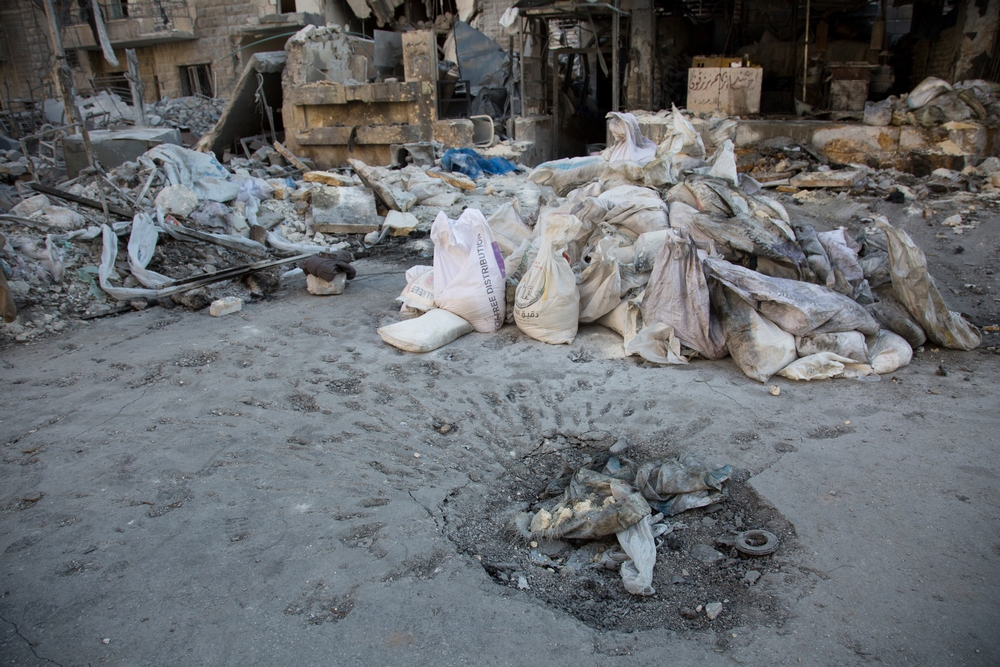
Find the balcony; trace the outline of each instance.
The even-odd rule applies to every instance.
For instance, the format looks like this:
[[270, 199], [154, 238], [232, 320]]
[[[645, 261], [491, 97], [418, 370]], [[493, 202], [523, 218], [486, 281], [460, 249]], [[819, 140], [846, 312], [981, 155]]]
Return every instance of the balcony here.
[[[113, 48], [133, 48], [165, 43], [195, 40], [194, 27], [196, 13], [192, 0], [100, 0], [100, 4], [108, 37]], [[85, 15], [73, 2], [73, 10], [63, 28], [63, 41], [66, 48], [100, 49]]]

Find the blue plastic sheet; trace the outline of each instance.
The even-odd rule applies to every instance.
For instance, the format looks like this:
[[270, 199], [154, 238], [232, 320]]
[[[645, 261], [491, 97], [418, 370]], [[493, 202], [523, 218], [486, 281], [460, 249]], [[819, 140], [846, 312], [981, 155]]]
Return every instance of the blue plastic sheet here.
[[468, 148], [448, 149], [441, 158], [443, 168], [448, 171], [459, 172], [475, 180], [486, 174], [492, 175], [505, 174], [516, 170], [516, 165], [509, 161], [500, 157], [484, 158], [475, 151]]

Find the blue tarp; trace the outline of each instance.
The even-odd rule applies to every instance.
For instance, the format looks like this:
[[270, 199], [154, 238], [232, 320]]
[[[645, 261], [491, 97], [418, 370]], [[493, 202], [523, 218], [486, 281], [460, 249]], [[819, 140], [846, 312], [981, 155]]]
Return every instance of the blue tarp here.
[[495, 175], [508, 173], [516, 170], [516, 165], [505, 159], [500, 157], [484, 158], [471, 149], [463, 148], [461, 149], [448, 149], [441, 159], [443, 168], [448, 171], [459, 172], [475, 180], [486, 174]]

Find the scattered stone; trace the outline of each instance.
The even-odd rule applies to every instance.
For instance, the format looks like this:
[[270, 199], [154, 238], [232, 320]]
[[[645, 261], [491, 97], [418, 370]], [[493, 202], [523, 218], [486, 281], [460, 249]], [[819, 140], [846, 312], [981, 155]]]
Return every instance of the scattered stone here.
[[760, 572], [755, 570], [751, 570], [746, 572], [744, 576], [744, 580], [748, 582], [748, 584], [753, 585], [758, 581], [761, 576]]
[[10, 209], [9, 213], [15, 216], [27, 218], [47, 207], [52, 206], [51, 202], [48, 197], [42, 194], [38, 194], [24, 200]]
[[863, 175], [861, 171], [855, 170], [841, 170], [837, 171], [827, 171], [805, 172], [800, 173], [790, 179], [790, 185], [795, 188], [850, 188], [860, 181]]
[[176, 303], [195, 310], [200, 310], [210, 305], [212, 300], [202, 288], [195, 289], [171, 295], [171, 299]]
[[346, 286], [347, 277], [345, 273], [339, 273], [334, 276], [333, 281], [327, 281], [313, 275], [306, 275], [306, 286], [309, 293], [316, 295], [337, 295], [342, 294]]
[[775, 385], [771, 385], [769, 388], [769, 393], [773, 396], [779, 396], [781, 391], [779, 386]]
[[718, 617], [721, 612], [723, 608], [723, 604], [720, 602], [714, 602], [708, 603], [705, 607], [705, 611], [706, 615], [710, 620], [714, 620]]
[[181, 185], [171, 185], [164, 188], [155, 198], [155, 204], [163, 209], [165, 213], [173, 215], [177, 217], [186, 218], [198, 207], [198, 197], [191, 189]]
[[214, 317], [219, 317], [236, 312], [242, 311], [242, 299], [235, 297], [226, 297], [210, 303], [210, 314]]
[[724, 555], [715, 549], [708, 545], [702, 544], [696, 544], [690, 548], [690, 556], [705, 564], [712, 564], [724, 559]]
[[688, 607], [681, 607], [679, 611], [680, 614], [683, 618], [691, 620], [696, 619], [699, 615], [697, 611]]
[[[325, 185], [338, 187], [343, 186], [352, 186], [357, 185], [351, 177], [338, 174], [326, 171], [311, 171], [303, 174], [303, 180], [312, 183], [319, 183]], [[310, 190], [299, 189], [292, 193], [292, 199], [295, 199], [295, 195], [301, 193], [300, 197], [308, 198]]]

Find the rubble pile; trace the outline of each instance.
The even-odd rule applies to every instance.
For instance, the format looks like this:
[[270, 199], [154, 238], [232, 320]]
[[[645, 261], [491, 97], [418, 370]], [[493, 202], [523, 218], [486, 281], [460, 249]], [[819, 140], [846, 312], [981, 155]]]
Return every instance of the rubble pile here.
[[1000, 84], [980, 79], [957, 82], [953, 85], [935, 77], [928, 77], [907, 94], [900, 97], [892, 96], [880, 102], [866, 102], [864, 121], [867, 125], [882, 126], [910, 126], [935, 127], [953, 123], [974, 122], [993, 128], [1000, 126]]
[[148, 125], [155, 127], [167, 127], [184, 129], [199, 137], [210, 131], [217, 123], [228, 100], [224, 98], [210, 98], [198, 95], [171, 99], [167, 97], [146, 106], [146, 116]]

